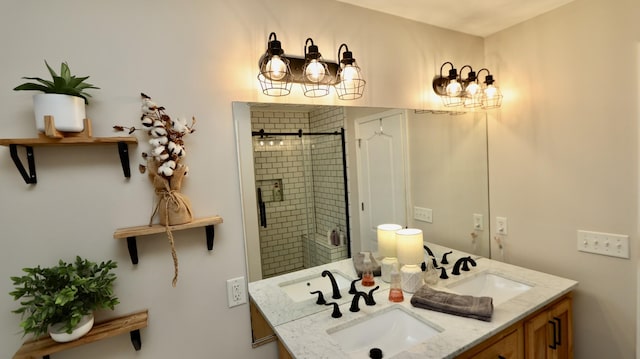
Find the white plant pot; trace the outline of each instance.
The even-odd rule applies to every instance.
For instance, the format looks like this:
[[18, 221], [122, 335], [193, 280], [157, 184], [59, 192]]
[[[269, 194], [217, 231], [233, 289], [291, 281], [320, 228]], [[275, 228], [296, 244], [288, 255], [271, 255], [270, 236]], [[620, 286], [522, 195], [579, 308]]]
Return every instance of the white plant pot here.
[[56, 130], [66, 132], [81, 132], [84, 128], [84, 120], [86, 116], [84, 99], [80, 97], [60, 94], [43, 93], [34, 95], [33, 99], [35, 115], [36, 125], [37, 130], [41, 132], [45, 132], [44, 116], [48, 115], [53, 116]]
[[49, 327], [49, 334], [54, 341], [59, 342], [67, 342], [75, 340], [83, 336], [89, 332], [92, 328], [94, 324], [94, 317], [92, 313], [91, 314], [84, 316], [73, 331], [70, 334], [64, 331], [63, 326], [65, 324], [61, 323], [54, 324]]

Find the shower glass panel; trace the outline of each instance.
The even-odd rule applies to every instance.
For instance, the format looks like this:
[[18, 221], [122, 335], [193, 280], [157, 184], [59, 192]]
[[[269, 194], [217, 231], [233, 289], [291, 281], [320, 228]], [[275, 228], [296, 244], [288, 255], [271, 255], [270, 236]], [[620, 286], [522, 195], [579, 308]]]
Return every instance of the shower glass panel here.
[[259, 229], [262, 275], [266, 278], [350, 257], [347, 199], [345, 192], [344, 140], [343, 119], [339, 116], [332, 122], [322, 121], [318, 125], [313, 119], [318, 115], [302, 112], [272, 112], [252, 111], [252, 126], [254, 162]]

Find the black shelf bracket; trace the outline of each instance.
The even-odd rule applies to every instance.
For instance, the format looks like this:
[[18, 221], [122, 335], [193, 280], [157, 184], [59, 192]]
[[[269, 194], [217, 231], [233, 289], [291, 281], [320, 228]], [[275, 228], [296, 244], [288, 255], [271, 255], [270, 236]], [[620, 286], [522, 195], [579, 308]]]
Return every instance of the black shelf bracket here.
[[21, 176], [22, 176], [26, 184], [37, 184], [37, 179], [35, 165], [34, 155], [32, 146], [23, 146], [26, 152], [28, 167], [28, 174], [17, 152], [17, 144], [10, 144], [10, 155]]
[[[33, 146], [13, 144], [9, 144], [10, 155], [21, 176], [27, 184], [36, 184], [37, 180]], [[124, 176], [124, 177], [129, 178], [131, 177], [130, 163], [128, 145], [124, 140], [117, 143], [119, 156]], [[20, 157], [18, 154], [18, 145], [25, 148], [27, 164], [28, 169], [24, 166]]]
[[118, 147], [119, 159], [120, 157], [121, 164], [123, 171], [124, 177], [129, 178], [131, 177], [131, 175], [129, 157], [128, 144], [122, 141], [117, 143]]
[[[137, 240], [136, 236], [127, 237], [127, 246], [130, 257], [132, 264], [138, 264], [139, 260], [138, 255], [137, 244]], [[215, 234], [214, 225], [206, 225], [205, 227], [206, 245], [208, 250], [210, 251], [213, 249], [214, 241]]]
[[138, 264], [138, 258], [137, 243], [135, 235], [130, 237], [127, 237], [127, 245], [130, 256], [133, 265], [134, 264]]
[[130, 334], [131, 342], [135, 350], [138, 351], [141, 349], [142, 344], [141, 340], [140, 331], [141, 330], [137, 329], [130, 332]]
[[210, 252], [213, 248], [215, 231], [214, 233], [214, 225], [209, 225], [205, 226], [206, 238], [207, 248]]

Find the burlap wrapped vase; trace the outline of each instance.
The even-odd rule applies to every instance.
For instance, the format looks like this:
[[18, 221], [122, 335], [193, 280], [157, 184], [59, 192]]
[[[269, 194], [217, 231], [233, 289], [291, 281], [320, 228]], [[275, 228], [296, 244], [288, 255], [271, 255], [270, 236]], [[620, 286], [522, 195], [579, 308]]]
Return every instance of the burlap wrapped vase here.
[[180, 166], [174, 172], [169, 181], [168, 179], [158, 174], [156, 169], [150, 168], [149, 175], [154, 187], [156, 193], [158, 197], [158, 201], [155, 212], [159, 217], [159, 223], [163, 225], [177, 225], [191, 222], [193, 219], [193, 215], [189, 198], [180, 192], [182, 181], [186, 171], [186, 167]]

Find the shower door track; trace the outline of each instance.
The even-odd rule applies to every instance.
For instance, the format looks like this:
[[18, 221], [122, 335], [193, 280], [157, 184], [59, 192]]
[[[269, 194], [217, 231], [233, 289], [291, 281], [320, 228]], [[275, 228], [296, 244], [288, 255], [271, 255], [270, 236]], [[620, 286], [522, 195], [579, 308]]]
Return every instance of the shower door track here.
[[345, 139], [345, 132], [344, 128], [340, 128], [340, 131], [328, 132], [310, 132], [304, 133], [302, 129], [300, 129], [296, 132], [267, 132], [263, 129], [256, 131], [252, 131], [252, 137], [258, 136], [262, 137], [267, 136], [299, 136], [297, 137], [308, 136], [338, 135], [341, 137], [342, 153], [343, 180], [346, 222], [347, 254], [348, 258], [352, 257], [351, 249], [349, 213], [349, 206], [347, 186], [348, 186], [347, 165]]

